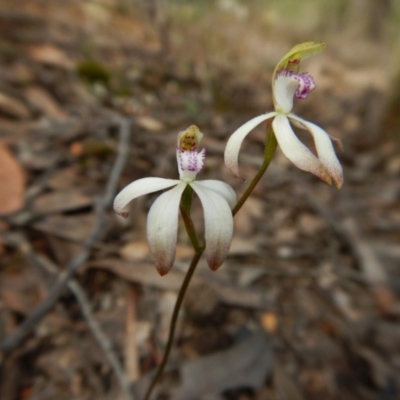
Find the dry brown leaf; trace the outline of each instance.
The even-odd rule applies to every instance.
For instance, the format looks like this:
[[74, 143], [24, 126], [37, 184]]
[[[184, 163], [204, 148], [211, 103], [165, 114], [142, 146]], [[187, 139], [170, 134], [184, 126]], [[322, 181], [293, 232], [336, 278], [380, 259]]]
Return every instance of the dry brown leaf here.
[[381, 284], [377, 284], [372, 286], [372, 291], [375, 297], [375, 299], [380, 310], [384, 314], [389, 314], [393, 312], [397, 303], [397, 299], [395, 295], [389, 285]]
[[262, 314], [261, 319], [261, 323], [264, 329], [271, 334], [272, 334], [276, 333], [278, 326], [278, 318], [276, 313], [272, 312], [266, 312]]
[[13, 120], [2, 117], [0, 120], [0, 130], [3, 138], [9, 138], [12, 140], [18, 136], [24, 135], [28, 132], [37, 128], [40, 123], [41, 122], [28, 120], [23, 121], [19, 120]]
[[79, 157], [83, 155], [84, 151], [84, 147], [82, 142], [75, 142], [71, 143], [69, 150], [72, 155], [76, 157]]
[[25, 184], [25, 176], [24, 171], [20, 164], [14, 156], [2, 141], [0, 141], [0, 185], [1, 189], [0, 204], [0, 214], [8, 214], [21, 209], [24, 204], [26, 187]]
[[29, 54], [31, 58], [38, 62], [45, 64], [63, 68], [64, 69], [69, 70], [73, 69], [74, 65], [67, 55], [61, 50], [53, 45], [46, 44], [44, 45], [33, 46], [28, 49]]
[[231, 244], [230, 253], [229, 253], [231, 256], [236, 255], [245, 255], [256, 254], [259, 252], [259, 248], [260, 240], [257, 238], [252, 237], [251, 239], [246, 239], [242, 237], [234, 237]]
[[79, 174], [78, 167], [74, 165], [61, 169], [55, 172], [53, 176], [47, 181], [47, 186], [51, 189], [55, 191], [65, 191], [69, 189], [74, 187], [76, 188], [79, 182]]
[[0, 111], [5, 114], [12, 117], [20, 119], [28, 119], [31, 114], [28, 108], [20, 101], [14, 98], [3, 93], [0, 93]]
[[220, 393], [237, 388], [245, 387], [250, 388], [256, 391], [263, 385], [266, 379], [272, 373], [273, 367], [272, 349], [271, 344], [264, 332], [260, 331], [255, 331], [246, 335], [243, 339], [227, 350], [222, 351], [185, 362], [180, 370], [180, 374], [182, 381], [181, 386], [174, 395], [174, 399], [185, 400], [201, 398], [213, 399], [220, 398]]
[[55, 258], [60, 265], [65, 265], [69, 262], [80, 253], [82, 252], [83, 244], [79, 243], [73, 242], [69, 240], [57, 237], [52, 235], [48, 235], [47, 240], [49, 241], [49, 245], [53, 253]]
[[50, 216], [34, 224], [33, 227], [38, 230], [68, 240], [80, 242], [85, 240], [91, 232], [95, 218], [94, 214], [86, 214], [84, 215], [72, 216], [56, 215]]
[[152, 132], [156, 132], [160, 131], [164, 128], [164, 124], [158, 120], [152, 117], [148, 116], [141, 116], [136, 119], [136, 121], [137, 125], [146, 130]]
[[[10, 224], [5, 221], [0, 219], [0, 231], [8, 231], [10, 227]], [[0, 236], [0, 256], [4, 254], [5, 254], [6, 250], [5, 244]]]
[[27, 314], [41, 301], [46, 297], [47, 293], [45, 288], [31, 270], [24, 270], [17, 273], [2, 273], [0, 281], [0, 295], [2, 300], [7, 307], [12, 310], [23, 314]]
[[256, 225], [255, 220], [263, 219], [263, 209], [264, 205], [262, 201], [256, 198], [250, 198], [246, 202], [240, 212], [235, 217], [235, 224], [236, 230], [241, 232], [241, 234], [246, 236], [253, 235]]
[[16, 63], [12, 65], [12, 68], [10, 68], [9, 73], [10, 80], [17, 84], [22, 85], [26, 85], [31, 83], [34, 81], [35, 77], [33, 70], [23, 63], [17, 61]]
[[[151, 286], [167, 290], [179, 291], [185, 274], [176, 269], [172, 269], [167, 275], [160, 277], [152, 263], [141, 262], [133, 263], [112, 258], [93, 261], [85, 265], [89, 268], [100, 268], [111, 272], [126, 280], [148, 286]], [[222, 284], [216, 281], [210, 279], [206, 276], [195, 275], [192, 280], [192, 285], [204, 282], [213, 287], [218, 293], [222, 301], [226, 304], [235, 305], [252, 308], [264, 308], [271, 305], [271, 296], [263, 290], [242, 288], [234, 285]]]
[[179, 260], [187, 259], [192, 257], [193, 255], [193, 248], [190, 246], [185, 244], [179, 243], [178, 243], [176, 247], [176, 259]]
[[34, 201], [33, 208], [34, 211], [39, 214], [48, 214], [66, 211], [76, 210], [90, 206], [93, 202], [93, 199], [83, 194], [79, 191], [66, 190], [43, 194]]
[[[367, 280], [372, 284], [387, 283], [388, 281], [388, 277], [383, 265], [374, 252], [372, 246], [358, 235], [358, 227], [357, 230], [348, 230], [349, 236], [352, 240], [353, 245], [360, 263], [362, 270]], [[353, 221], [351, 226], [356, 227], [355, 222]]]
[[303, 400], [304, 398], [298, 385], [296, 381], [292, 377], [288, 375], [283, 365], [276, 362], [273, 376], [274, 387], [277, 394], [277, 398], [282, 399], [299, 400]]
[[308, 236], [313, 236], [319, 233], [326, 225], [324, 221], [320, 218], [313, 215], [309, 213], [303, 213], [300, 217], [298, 223], [298, 225], [300, 232]]
[[136, 241], [134, 242], [130, 242], [123, 246], [120, 251], [122, 258], [128, 261], [137, 261], [142, 260], [148, 257], [149, 257], [150, 251], [147, 242], [143, 241]]
[[68, 116], [61, 108], [57, 103], [55, 99], [46, 91], [42, 88], [38, 86], [29, 86], [25, 91], [25, 95], [29, 103], [34, 107], [42, 112], [46, 115], [57, 120], [65, 120]]

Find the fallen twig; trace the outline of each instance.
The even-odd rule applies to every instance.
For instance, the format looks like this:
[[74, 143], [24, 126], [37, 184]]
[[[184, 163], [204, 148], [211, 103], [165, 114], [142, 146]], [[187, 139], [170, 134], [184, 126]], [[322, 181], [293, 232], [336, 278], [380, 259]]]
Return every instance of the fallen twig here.
[[22, 342], [32, 331], [36, 325], [53, 306], [60, 296], [67, 285], [70, 279], [77, 271], [88, 259], [91, 253], [91, 249], [102, 233], [105, 222], [105, 212], [113, 199], [117, 186], [118, 180], [127, 160], [129, 152], [130, 124], [128, 120], [122, 118], [119, 120], [120, 126], [120, 134], [118, 154], [110, 174], [106, 187], [105, 193], [98, 203], [96, 211], [96, 219], [90, 235], [84, 244], [81, 252], [70, 262], [65, 271], [61, 273], [58, 280], [55, 284], [53, 289], [47, 298], [35, 308], [33, 312], [1, 343], [0, 347], [1, 351], [5, 353], [10, 352], [19, 346]]
[[318, 202], [311, 196], [303, 191], [304, 196], [317, 213], [324, 218], [335, 232], [340, 240], [348, 246], [357, 262], [361, 271], [365, 278], [366, 283], [370, 286], [377, 303], [382, 312], [392, 314], [394, 310], [395, 297], [389, 283], [389, 279], [383, 265], [377, 256], [376, 252], [368, 241], [363, 238], [360, 232], [356, 220], [352, 217], [348, 217], [342, 220], [338, 218], [326, 209], [322, 204]]
[[[135, 400], [132, 393], [130, 383], [125, 374], [122, 366], [117, 356], [113, 350], [113, 344], [104, 333], [100, 325], [94, 317], [89, 301], [83, 289], [75, 279], [71, 278], [67, 283], [68, 288], [74, 295], [79, 303], [82, 314], [91, 330], [93, 335], [98, 343], [121, 385], [127, 400]], [[57, 274], [59, 270], [49, 259], [35, 252], [30, 244], [25, 237], [17, 233], [9, 235], [4, 239], [8, 242], [11, 242], [18, 247], [25, 256], [28, 259], [43, 270], [53, 275]]]

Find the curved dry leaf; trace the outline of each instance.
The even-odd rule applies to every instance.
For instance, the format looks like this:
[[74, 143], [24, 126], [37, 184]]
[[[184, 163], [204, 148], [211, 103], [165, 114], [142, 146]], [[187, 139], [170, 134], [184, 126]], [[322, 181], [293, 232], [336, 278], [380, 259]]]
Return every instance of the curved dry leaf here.
[[28, 119], [31, 115], [30, 111], [21, 101], [14, 98], [3, 93], [0, 93], [0, 110], [5, 114], [12, 117], [19, 119]]
[[182, 384], [173, 397], [177, 400], [202, 399], [215, 399], [220, 398], [220, 394], [225, 391], [244, 387], [256, 390], [260, 388], [271, 373], [274, 365], [270, 340], [262, 331], [256, 331], [247, 334], [245, 338], [229, 349], [188, 361], [184, 363], [180, 370]]
[[29, 55], [33, 60], [41, 63], [58, 67], [68, 70], [73, 69], [74, 65], [72, 61], [66, 54], [66, 53], [59, 48], [49, 44], [45, 44], [43, 45], [31, 46], [28, 50]]
[[29, 103], [36, 108], [42, 112], [46, 115], [57, 120], [64, 120], [68, 117], [67, 113], [63, 110], [53, 97], [47, 91], [42, 88], [38, 86], [30, 86], [25, 90], [25, 95]]
[[25, 182], [25, 175], [23, 169], [18, 161], [6, 146], [5, 143], [0, 141], [0, 186], [2, 189], [0, 199], [0, 214], [9, 214], [21, 209], [24, 204], [26, 187]]

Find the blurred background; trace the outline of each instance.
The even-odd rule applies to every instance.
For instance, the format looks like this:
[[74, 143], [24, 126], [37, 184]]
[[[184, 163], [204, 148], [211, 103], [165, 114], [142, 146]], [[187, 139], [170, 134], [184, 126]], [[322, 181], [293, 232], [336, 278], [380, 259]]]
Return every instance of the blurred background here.
[[[187, 295], [171, 357], [153, 399], [306, 400], [336, 399], [393, 400], [400, 397], [400, 5], [397, 0], [195, 0], [0, 0], [0, 400], [141, 399], [164, 352], [172, 309], [193, 252], [182, 225], [174, 268], [162, 279], [156, 272], [147, 246], [145, 230], [147, 211], [158, 194], [135, 199], [129, 221], [118, 220], [109, 205], [116, 192], [134, 179], [150, 176], [177, 178], [175, 151], [177, 133], [195, 123], [204, 134], [203, 144], [207, 150], [206, 166], [197, 179], [221, 179], [231, 184], [240, 196], [247, 184], [230, 177], [223, 164], [224, 147], [230, 134], [250, 118], [272, 109], [271, 76], [275, 65], [293, 45], [310, 40], [327, 42], [326, 51], [302, 63], [302, 70], [312, 74], [318, 87], [306, 100], [296, 100], [294, 112], [315, 123], [343, 141], [343, 150], [336, 150], [344, 168], [345, 184], [340, 191], [295, 168], [278, 150], [265, 177], [235, 219], [235, 233], [230, 254], [224, 265], [213, 274], [201, 260]], [[253, 131], [241, 147], [240, 168], [248, 183], [262, 164], [265, 125]], [[201, 206], [194, 202], [193, 217], [200, 233], [203, 227]], [[299, 131], [300, 138], [312, 148], [310, 135]]]

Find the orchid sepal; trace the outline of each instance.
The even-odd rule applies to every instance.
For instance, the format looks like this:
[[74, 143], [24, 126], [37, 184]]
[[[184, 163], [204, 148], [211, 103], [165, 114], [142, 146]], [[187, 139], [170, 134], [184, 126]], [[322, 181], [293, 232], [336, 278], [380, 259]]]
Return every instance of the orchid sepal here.
[[213, 190], [206, 186], [202, 185], [202, 181], [192, 182], [191, 186], [199, 198], [202, 204], [204, 212], [205, 226], [206, 256], [209, 267], [214, 271], [222, 265], [226, 258], [231, 244], [233, 232], [233, 220], [230, 206], [223, 197]]
[[147, 221], [147, 238], [151, 252], [155, 261], [157, 271], [162, 276], [168, 273], [174, 263], [177, 240], [179, 207], [181, 196], [187, 184], [180, 182], [177, 186], [159, 196], [152, 205], [149, 211]]
[[257, 126], [261, 123], [273, 117], [278, 113], [275, 112], [271, 112], [255, 117], [248, 121], [236, 130], [230, 137], [227, 143], [224, 156], [226, 166], [230, 173], [240, 180], [245, 181], [239, 174], [238, 158], [241, 145], [246, 136]]
[[276, 79], [276, 75], [282, 70], [286, 69], [294, 72], [298, 72], [300, 63], [303, 60], [309, 57], [317, 54], [323, 51], [326, 47], [326, 43], [322, 42], [308, 41], [296, 45], [287, 52], [278, 63], [273, 73], [272, 82]]
[[147, 177], [135, 181], [131, 183], [122, 190], [119, 193], [114, 200], [113, 207], [116, 213], [120, 215], [126, 219], [129, 215], [129, 211], [128, 206], [130, 202], [134, 199], [143, 195], [155, 192], [161, 190], [169, 188], [176, 185], [181, 181], [177, 180], [154, 177]]

